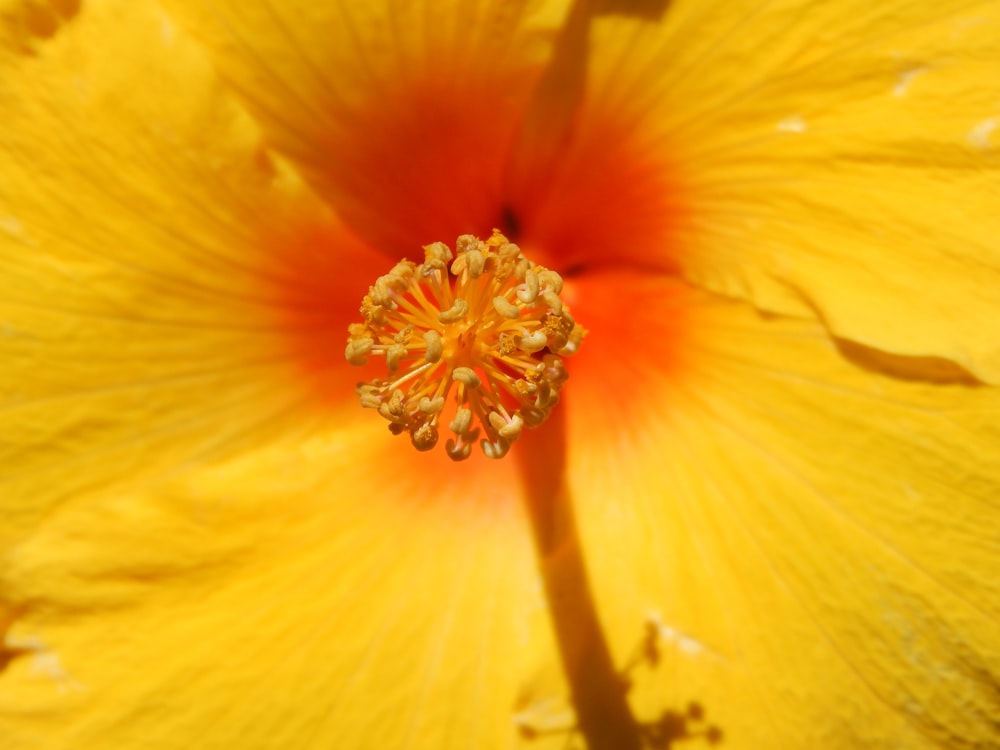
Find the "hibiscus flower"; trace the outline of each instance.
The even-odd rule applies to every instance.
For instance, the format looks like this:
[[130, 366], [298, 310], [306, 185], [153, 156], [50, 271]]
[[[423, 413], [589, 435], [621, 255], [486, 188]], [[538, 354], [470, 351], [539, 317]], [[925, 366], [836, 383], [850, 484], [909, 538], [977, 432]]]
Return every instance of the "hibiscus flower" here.
[[[404, 2], [5, 0], [0, 6], [0, 565], [0, 734], [5, 748], [695, 748], [975, 748], [1000, 746], [1000, 395], [1000, 211], [1000, 7], [994, 2], [555, 2]], [[405, 257], [420, 262], [424, 246], [496, 229], [563, 280], [562, 299], [587, 332], [548, 420], [520, 435], [505, 457], [451, 461], [442, 446], [420, 453], [359, 402], [344, 346], [366, 291]]]

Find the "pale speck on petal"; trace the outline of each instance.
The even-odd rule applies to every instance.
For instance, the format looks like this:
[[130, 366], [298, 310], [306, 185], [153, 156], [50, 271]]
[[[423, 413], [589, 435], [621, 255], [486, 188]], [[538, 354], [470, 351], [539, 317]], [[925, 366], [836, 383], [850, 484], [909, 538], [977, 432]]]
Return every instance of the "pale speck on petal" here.
[[964, 37], [967, 30], [981, 25], [986, 22], [986, 18], [979, 16], [968, 17], [956, 19], [953, 24], [952, 39], [955, 41], [959, 41]]
[[49, 649], [42, 639], [34, 636], [15, 638], [8, 635], [4, 640], [4, 645], [6, 649], [12, 652], [31, 655], [31, 672], [51, 679], [56, 685], [60, 693], [86, 690], [85, 686], [73, 678], [65, 669], [58, 655]]
[[899, 76], [892, 90], [892, 95], [898, 98], [904, 97], [908, 91], [910, 85], [915, 78], [928, 70], [926, 67], [919, 67], [903, 71]]
[[655, 627], [660, 638], [664, 643], [671, 644], [678, 652], [688, 656], [697, 656], [710, 655], [720, 659], [723, 657], [709, 649], [702, 643], [693, 637], [665, 624], [659, 612], [653, 611], [648, 616], [648, 622]]
[[534, 736], [540, 734], [551, 734], [571, 731], [575, 724], [574, 714], [564, 702], [550, 697], [533, 701], [523, 709], [513, 714], [513, 722], [519, 733]]
[[993, 146], [990, 139], [993, 132], [1000, 123], [1000, 119], [995, 117], [991, 117], [975, 125], [969, 132], [967, 136], [967, 140], [970, 145], [979, 149], [988, 149]]
[[21, 237], [23, 234], [23, 224], [15, 217], [7, 215], [9, 216], [0, 216], [0, 231], [12, 237]]
[[799, 115], [793, 115], [778, 122], [776, 128], [779, 132], [794, 133], [804, 133], [807, 129], [807, 125], [804, 119]]
[[902, 487], [907, 497], [915, 503], [921, 503], [923, 500], [922, 496], [908, 483], [903, 483]]
[[60, 659], [56, 653], [48, 651], [43, 651], [34, 655], [33, 668], [35, 672], [51, 678], [61, 693], [72, 692], [83, 692], [86, 687], [73, 678], [64, 668]]
[[175, 38], [175, 27], [172, 21], [169, 18], [163, 17], [160, 22], [160, 37], [165, 46], [169, 47], [173, 45]]

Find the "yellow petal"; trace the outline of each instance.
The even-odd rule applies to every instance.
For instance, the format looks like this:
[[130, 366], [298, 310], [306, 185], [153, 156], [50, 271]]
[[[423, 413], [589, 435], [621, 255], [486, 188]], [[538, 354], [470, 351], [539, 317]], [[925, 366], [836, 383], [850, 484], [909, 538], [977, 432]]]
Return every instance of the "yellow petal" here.
[[[1000, 391], [987, 386], [896, 379], [860, 366], [855, 349], [839, 350], [814, 320], [760, 316], [744, 303], [728, 302], [671, 283], [638, 276], [631, 280], [628, 312], [611, 327], [598, 319], [575, 362], [565, 400], [571, 431], [570, 475], [596, 595], [621, 665], [634, 658], [632, 701], [639, 719], [668, 730], [664, 717], [693, 732], [722, 731], [726, 748], [980, 748], [1000, 743], [995, 717], [1000, 713], [1000, 546], [1000, 429]], [[614, 294], [595, 284], [578, 292], [610, 306]], [[588, 359], [604, 342], [619, 348], [620, 356]], [[641, 657], [653, 647], [660, 652], [658, 664]], [[669, 353], [682, 340], [682, 353]]]
[[[49, 35], [0, 46], [0, 97], [4, 111], [0, 139], [0, 441], [0, 489], [4, 514], [0, 541], [38, 518], [52, 503], [122, 482], [135, 483], [303, 429], [325, 418], [315, 407], [320, 379], [300, 347], [298, 332], [311, 328], [316, 348], [338, 351], [364, 285], [369, 260], [355, 254], [350, 265], [320, 290], [310, 274], [332, 249], [348, 257], [355, 247], [293, 174], [264, 149], [258, 129], [225, 93], [202, 51], [154, 7], [143, 1], [120, 4], [86, 3], [74, 19]], [[324, 374], [326, 387], [353, 403], [348, 366]], [[324, 296], [328, 301], [313, 307], [308, 300]]]
[[[1000, 377], [1000, 326], [996, 290], [1000, 285], [1000, 171], [1000, 8], [996, 3], [951, 1], [935, 3], [843, 1], [816, 6], [796, 0], [767, 3], [672, 1], [660, 26], [609, 15], [594, 26], [591, 78], [576, 153], [592, 150], [594, 128], [608, 120], [627, 124], [619, 150], [644, 154], [647, 163], [665, 173], [659, 189], [671, 192], [677, 215], [661, 225], [660, 265], [681, 266], [688, 279], [728, 295], [741, 296], [768, 310], [801, 314], [815, 309], [836, 334], [901, 355], [946, 357], [990, 381]], [[651, 226], [624, 241], [648, 264]]]
[[414, 241], [426, 243], [468, 231], [481, 233], [502, 223], [500, 186], [504, 163], [519, 119], [570, 4], [564, 0], [384, 3], [334, 2], [199, 2], [172, 0], [165, 4], [207, 43], [221, 68], [266, 128], [270, 139], [292, 159], [309, 179], [365, 237], [399, 255], [411, 252]]
[[[407, 441], [393, 442], [379, 423], [289, 448], [271, 448], [175, 482], [156, 493], [107, 498], [91, 506], [67, 509], [18, 550], [4, 571], [3, 590], [19, 614], [7, 635], [7, 647], [19, 650], [0, 681], [0, 719], [7, 748], [294, 748], [426, 748], [509, 747], [518, 740], [518, 717], [565, 718], [565, 692], [550, 661], [553, 648], [527, 526], [507, 467], [478, 458], [442, 473], [440, 459], [412, 451]], [[560, 748], [563, 734], [531, 747]]]

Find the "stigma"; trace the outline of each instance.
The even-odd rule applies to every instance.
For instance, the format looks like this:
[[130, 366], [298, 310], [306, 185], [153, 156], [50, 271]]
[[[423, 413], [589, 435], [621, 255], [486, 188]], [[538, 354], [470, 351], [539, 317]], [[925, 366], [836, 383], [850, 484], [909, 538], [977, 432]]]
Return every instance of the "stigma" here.
[[576, 352], [585, 334], [560, 297], [564, 283], [558, 274], [531, 262], [497, 230], [485, 242], [469, 234], [458, 237], [454, 250], [439, 242], [425, 246], [421, 265], [404, 259], [373, 283], [359, 308], [365, 322], [350, 325], [345, 355], [350, 364], [362, 366], [376, 358], [384, 361], [387, 376], [357, 385], [361, 406], [372, 409], [385, 419], [392, 434], [408, 434], [415, 449], [425, 452], [437, 446], [441, 432], [450, 431], [444, 450], [456, 461], [468, 458], [477, 440], [486, 457], [502, 458], [523, 430], [543, 423], [559, 399], [559, 392], [568, 378], [562, 358]]

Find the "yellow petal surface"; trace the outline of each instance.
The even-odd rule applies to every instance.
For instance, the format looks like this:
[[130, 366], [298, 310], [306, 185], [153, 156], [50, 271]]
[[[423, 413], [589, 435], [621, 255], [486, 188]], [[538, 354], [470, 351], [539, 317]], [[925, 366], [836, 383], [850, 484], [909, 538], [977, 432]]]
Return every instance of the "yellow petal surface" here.
[[[136, 483], [308, 427], [323, 415], [313, 410], [315, 376], [307, 374], [285, 329], [312, 327], [321, 348], [341, 349], [344, 329], [367, 282], [362, 256], [330, 284], [354, 282], [354, 290], [340, 301], [345, 322], [329, 328], [298, 299], [310, 285], [309, 268], [284, 261], [280, 252], [301, 246], [320, 255], [332, 246], [347, 257], [355, 247], [298, 180], [263, 148], [257, 129], [225, 93], [202, 52], [157, 9], [144, 2], [86, 4], [61, 25], [33, 36], [27, 24], [0, 51], [0, 315], [0, 496], [4, 497], [1, 540], [36, 520], [53, 502], [123, 482]], [[349, 368], [326, 379], [355, 413]], [[321, 240], [309, 243], [301, 239], [305, 226]]]
[[[551, 656], [554, 649], [527, 528], [507, 466], [477, 458], [442, 472], [444, 457], [414, 453], [405, 440], [391, 441], [383, 425], [375, 422], [289, 447], [266, 449], [170, 483], [155, 493], [125, 495], [65, 511], [10, 557], [1, 585], [19, 612], [5, 639], [11, 661], [0, 680], [0, 725], [6, 749], [145, 748], [507, 748], [519, 745], [518, 718], [566, 722], [566, 695]], [[530, 743], [530, 747], [562, 748], [563, 736]]]
[[[987, 386], [897, 379], [863, 367], [850, 346], [840, 350], [815, 320], [761, 316], [745, 303], [730, 302], [665, 281], [635, 276], [614, 287], [603, 281], [577, 290], [597, 308], [613, 308], [622, 287], [632, 289], [628, 316], [592, 317], [587, 345], [574, 361], [565, 403], [571, 426], [570, 476], [597, 598], [620, 665], [634, 659], [632, 701], [639, 720], [670, 737], [721, 731], [726, 748], [980, 748], [1000, 745], [1000, 583], [1000, 515], [997, 504], [1000, 493], [1000, 392]], [[595, 355], [604, 341], [634, 343], [618, 359]], [[619, 408], [585, 409], [586, 404], [607, 403], [610, 394]]]
[[[667, 174], [681, 204], [672, 235], [661, 243], [660, 265], [680, 266], [688, 278], [715, 291], [752, 300], [764, 309], [801, 314], [813, 308], [836, 334], [900, 355], [946, 357], [989, 381], [1000, 377], [1000, 336], [996, 289], [1000, 287], [1000, 189], [1000, 6], [993, 2], [870, 2], [846, 0], [816, 5], [795, 0], [763, 3], [671, 1], [659, 26], [609, 15], [594, 24], [591, 78], [576, 149], [584, 153], [593, 145], [592, 131], [611, 118], [625, 123], [631, 148]], [[642, 261], [652, 261], [641, 242]]]
[[502, 224], [501, 181], [505, 160], [521, 114], [570, 4], [564, 0], [373, 2], [338, 1], [317, 3], [308, 0], [204, 3], [186, 0], [170, 0], [166, 4], [212, 50], [217, 63], [266, 128], [272, 141], [295, 161], [304, 174], [368, 240], [398, 255], [410, 252], [414, 242], [425, 243], [468, 231], [482, 233]]

